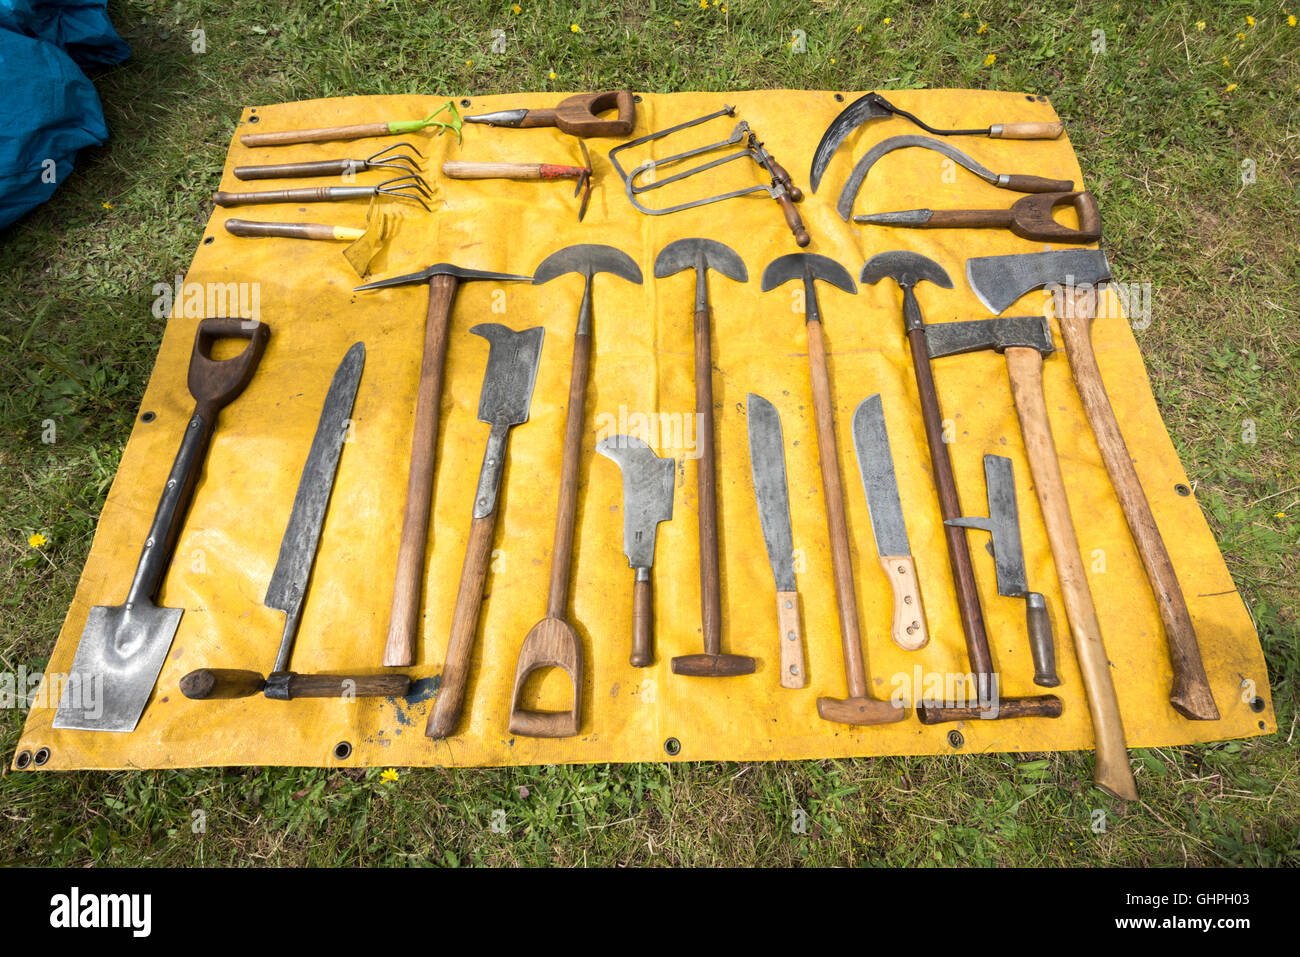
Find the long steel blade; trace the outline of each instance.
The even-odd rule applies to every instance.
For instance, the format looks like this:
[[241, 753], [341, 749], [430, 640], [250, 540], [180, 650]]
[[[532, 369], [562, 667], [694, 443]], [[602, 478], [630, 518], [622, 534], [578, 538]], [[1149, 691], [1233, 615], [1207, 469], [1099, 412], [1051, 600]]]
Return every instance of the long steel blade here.
[[763, 397], [750, 393], [747, 398], [750, 462], [763, 537], [778, 591], [796, 591], [793, 557], [792, 529], [790, 520], [782, 427], [776, 408]]
[[342, 448], [348, 432], [349, 421], [365, 360], [365, 345], [359, 342], [351, 346], [335, 373], [325, 399], [315, 435], [303, 470], [276, 564], [269, 583], [264, 603], [267, 607], [284, 611], [287, 617], [283, 648], [291, 645], [298, 615], [311, 574]]
[[860, 402], [853, 416], [852, 431], [859, 470], [867, 501], [878, 553], [881, 557], [897, 557], [910, 555], [910, 551], [884, 417], [881, 395], [875, 394]]

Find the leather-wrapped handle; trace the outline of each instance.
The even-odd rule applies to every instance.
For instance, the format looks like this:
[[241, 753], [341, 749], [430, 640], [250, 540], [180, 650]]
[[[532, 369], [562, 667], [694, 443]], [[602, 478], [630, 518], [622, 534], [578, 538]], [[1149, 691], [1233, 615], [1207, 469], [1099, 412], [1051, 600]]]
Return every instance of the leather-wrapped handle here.
[[213, 200], [216, 205], [224, 207], [233, 207], [247, 205], [285, 203], [306, 203], [330, 201], [332, 187], [306, 187], [290, 189], [249, 192], [233, 192], [219, 191], [213, 194]]
[[1059, 122], [1023, 122], [998, 124], [991, 127], [988, 135], [992, 138], [1023, 139], [1057, 139], [1063, 134], [1063, 123]]
[[241, 134], [240, 141], [244, 147], [257, 147], [287, 145], [338, 140], [347, 140], [377, 136], [390, 135], [391, 131], [388, 123], [372, 123], [337, 127], [258, 133]]

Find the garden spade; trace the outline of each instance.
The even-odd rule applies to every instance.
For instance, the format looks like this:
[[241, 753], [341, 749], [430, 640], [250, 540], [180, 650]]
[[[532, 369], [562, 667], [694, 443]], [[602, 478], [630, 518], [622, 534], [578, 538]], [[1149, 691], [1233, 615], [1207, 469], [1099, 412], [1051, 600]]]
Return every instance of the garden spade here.
[[[236, 318], [213, 318], [200, 321], [188, 372], [188, 388], [196, 403], [150, 528], [124, 605], [91, 608], [51, 727], [58, 729], [130, 732], [135, 729], [152, 692], [183, 615], [183, 609], [160, 607], [154, 602], [165, 575], [198, 480], [220, 409], [238, 396], [249, 383], [269, 339], [269, 328], [262, 323]], [[250, 341], [240, 355], [219, 361], [212, 357], [213, 344], [223, 338], [242, 338]]]
[[653, 563], [657, 524], [672, 519], [675, 460], [658, 457], [644, 441], [633, 436], [617, 435], [600, 440], [595, 450], [615, 462], [622, 472], [624, 500], [624, 552], [631, 568], [635, 570], [633, 647], [629, 662], [635, 667], [645, 667], [653, 662], [653, 606], [650, 570]]

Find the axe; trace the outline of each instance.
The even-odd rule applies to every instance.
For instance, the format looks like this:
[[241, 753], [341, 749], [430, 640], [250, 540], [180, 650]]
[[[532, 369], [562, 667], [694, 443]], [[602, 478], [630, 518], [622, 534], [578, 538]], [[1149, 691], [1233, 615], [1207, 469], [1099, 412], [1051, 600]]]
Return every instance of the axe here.
[[1091, 344], [1091, 328], [1098, 285], [1111, 279], [1106, 255], [1101, 250], [1068, 250], [1050, 252], [974, 258], [967, 260], [967, 277], [977, 297], [994, 313], [1001, 312], [1026, 293], [1042, 287], [1061, 295], [1056, 309], [1066, 353], [1085, 412], [1157, 602], [1169, 645], [1173, 670], [1170, 704], [1184, 717], [1194, 720], [1217, 720], [1220, 716], [1202, 663], [1198, 642], [1183, 593], [1111, 406]]

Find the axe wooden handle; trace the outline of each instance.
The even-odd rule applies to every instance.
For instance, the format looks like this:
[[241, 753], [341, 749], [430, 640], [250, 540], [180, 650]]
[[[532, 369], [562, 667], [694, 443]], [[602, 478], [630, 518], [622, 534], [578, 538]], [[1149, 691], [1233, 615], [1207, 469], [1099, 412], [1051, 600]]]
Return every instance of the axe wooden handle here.
[[1042, 385], [1042, 355], [1034, 348], [1007, 348], [1005, 354], [1014, 401], [1034, 485], [1062, 591], [1062, 597], [1084, 686], [1094, 732], [1096, 755], [1094, 781], [1104, 791], [1127, 800], [1136, 800], [1137, 793], [1126, 750], [1126, 740], [1110, 669], [1069, 508], [1067, 496], [1045, 404]]
[[1220, 717], [1203, 665], [1192, 621], [1170, 558], [1147, 501], [1106, 392], [1091, 344], [1091, 327], [1095, 306], [1095, 291], [1091, 288], [1064, 289], [1058, 316], [1066, 352], [1075, 382], [1105, 465], [1157, 601], [1169, 646], [1173, 670], [1173, 685], [1170, 696], [1171, 706], [1186, 718], [1197, 720], [1216, 720]]

